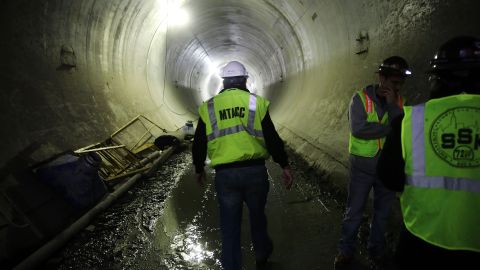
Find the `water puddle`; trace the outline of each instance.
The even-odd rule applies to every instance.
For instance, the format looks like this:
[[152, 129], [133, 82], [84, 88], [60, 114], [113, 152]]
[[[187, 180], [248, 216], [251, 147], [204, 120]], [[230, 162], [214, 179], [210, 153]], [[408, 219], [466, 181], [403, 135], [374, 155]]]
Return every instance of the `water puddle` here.
[[[218, 222], [218, 210], [213, 183], [214, 171], [208, 170], [207, 183], [202, 187], [196, 183], [189, 150], [185, 150], [174, 155], [163, 165], [154, 177], [141, 181], [109, 209], [96, 218], [94, 222], [74, 238], [45, 265], [45, 269], [158, 269], [181, 270], [185, 269], [214, 270], [221, 270], [220, 259], [221, 243]], [[279, 270], [290, 269], [333, 269], [333, 259], [336, 255], [345, 198], [310, 170], [306, 164], [294, 156], [291, 158], [296, 182], [293, 190], [287, 191], [282, 187], [281, 170], [278, 165], [268, 161], [267, 166], [271, 185], [266, 210], [270, 235], [274, 243], [274, 251], [267, 268]], [[242, 222], [242, 248], [244, 269], [255, 269], [255, 261], [250, 240], [248, 210], [245, 206]], [[364, 269], [365, 262], [364, 255], [359, 255], [358, 266], [351, 269]], [[360, 245], [365, 246], [364, 241], [360, 241]], [[362, 228], [361, 235], [366, 234]], [[361, 254], [364, 248], [360, 248]]]

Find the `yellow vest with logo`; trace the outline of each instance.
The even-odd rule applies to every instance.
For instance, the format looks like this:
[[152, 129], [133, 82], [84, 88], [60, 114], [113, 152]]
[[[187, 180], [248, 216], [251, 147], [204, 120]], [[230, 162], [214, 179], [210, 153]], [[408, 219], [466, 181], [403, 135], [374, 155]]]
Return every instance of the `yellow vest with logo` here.
[[270, 156], [265, 145], [261, 123], [268, 110], [269, 101], [264, 98], [240, 89], [227, 89], [211, 99], [203, 103], [199, 109], [199, 114], [206, 126], [206, 134], [208, 139], [207, 152], [213, 166], [241, 161], [256, 159], [266, 159]]
[[480, 252], [480, 100], [480, 95], [463, 94], [430, 100], [426, 103], [411, 107], [405, 107], [405, 116], [402, 123], [402, 149], [405, 162], [406, 183], [404, 191], [401, 196], [401, 206], [406, 228], [414, 235], [433, 245], [452, 250], [468, 250]]
[[[380, 138], [376, 139], [361, 139], [354, 136], [350, 132], [349, 145], [349, 153], [355, 155], [365, 157], [374, 157], [383, 147], [385, 141], [385, 137]], [[357, 94], [360, 98], [364, 106], [365, 110], [367, 114], [367, 122], [372, 123], [379, 123], [384, 124], [388, 123], [388, 115], [386, 112], [380, 121], [376, 111], [375, 106], [373, 101], [368, 95], [365, 89], [357, 92]], [[403, 101], [400, 96], [399, 102], [399, 106], [403, 107]]]

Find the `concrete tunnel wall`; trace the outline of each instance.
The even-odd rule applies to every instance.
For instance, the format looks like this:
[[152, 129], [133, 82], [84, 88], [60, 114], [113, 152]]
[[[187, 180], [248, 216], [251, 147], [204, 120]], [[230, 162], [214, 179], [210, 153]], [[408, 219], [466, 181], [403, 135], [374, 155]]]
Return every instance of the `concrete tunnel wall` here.
[[[465, 34], [480, 36], [479, 0], [416, 0], [396, 1], [374, 0], [197, 0], [193, 1], [127, 0], [122, 1], [92, 0], [73, 1], [51, 0], [2, 0], [1, 17], [1, 90], [0, 109], [2, 150], [0, 157], [1, 168], [22, 150], [37, 143], [42, 144], [28, 153], [33, 159], [40, 160], [67, 149], [74, 149], [103, 140], [138, 114], [143, 114], [168, 130], [176, 130], [188, 120], [197, 118], [196, 110], [200, 102], [215, 94], [221, 82], [213, 71], [230, 60], [240, 60], [248, 67], [252, 91], [272, 99], [272, 117], [284, 140], [317, 168], [333, 179], [346, 179], [348, 164], [348, 134], [347, 111], [352, 93], [364, 85], [375, 81], [375, 70], [383, 58], [393, 55], [403, 55], [412, 66], [414, 75], [405, 85], [405, 94], [411, 103], [423, 101], [429, 96], [424, 73], [436, 48], [444, 41], [456, 35]], [[190, 14], [190, 22], [183, 26], [171, 25], [172, 11], [180, 5]]]

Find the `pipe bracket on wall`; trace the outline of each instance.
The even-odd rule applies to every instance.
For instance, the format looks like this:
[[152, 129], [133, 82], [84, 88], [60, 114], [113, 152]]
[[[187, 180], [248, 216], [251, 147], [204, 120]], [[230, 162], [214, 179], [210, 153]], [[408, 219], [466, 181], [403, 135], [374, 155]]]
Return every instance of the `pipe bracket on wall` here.
[[357, 35], [355, 39], [356, 40], [355, 49], [355, 54], [360, 55], [369, 53], [368, 52], [370, 42], [368, 32], [364, 30], [361, 30]]
[[74, 51], [72, 47], [71, 46], [63, 45], [61, 49], [60, 54], [61, 63], [57, 70], [63, 70], [70, 71], [75, 70], [77, 65], [76, 62], [76, 56]]

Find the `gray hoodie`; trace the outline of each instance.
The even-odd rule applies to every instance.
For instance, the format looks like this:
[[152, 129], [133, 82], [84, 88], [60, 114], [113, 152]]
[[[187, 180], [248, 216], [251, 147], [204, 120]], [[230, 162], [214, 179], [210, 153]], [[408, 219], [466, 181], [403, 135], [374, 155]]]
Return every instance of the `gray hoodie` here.
[[[388, 123], [386, 124], [367, 122], [367, 114], [363, 104], [359, 95], [355, 93], [350, 104], [349, 113], [349, 117], [350, 129], [353, 136], [362, 139], [376, 139], [384, 137], [391, 131], [391, 120], [404, 113], [397, 105], [387, 103], [386, 99], [380, 98], [376, 95], [376, 90], [379, 85], [370, 85], [366, 87], [367, 95], [371, 98], [379, 118], [382, 118], [387, 112], [388, 116]], [[351, 166], [357, 167], [369, 173], [375, 174], [376, 165], [379, 154], [377, 153], [376, 157], [370, 158], [361, 157], [353, 155], [350, 155]]]

